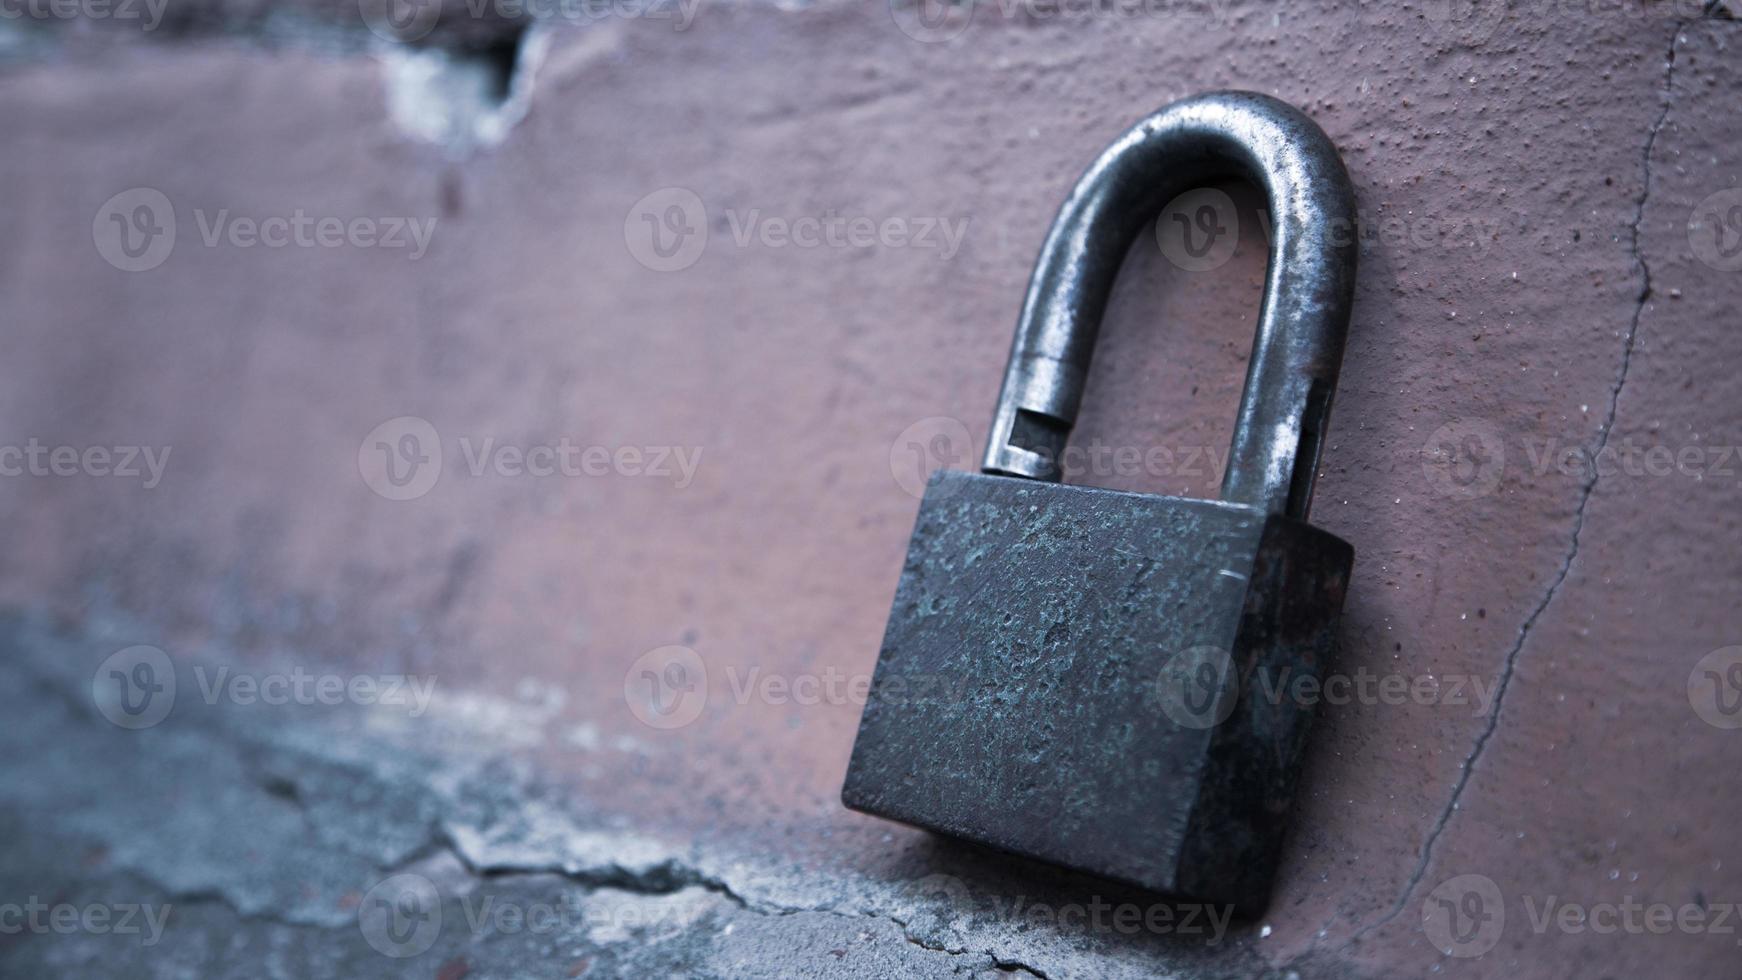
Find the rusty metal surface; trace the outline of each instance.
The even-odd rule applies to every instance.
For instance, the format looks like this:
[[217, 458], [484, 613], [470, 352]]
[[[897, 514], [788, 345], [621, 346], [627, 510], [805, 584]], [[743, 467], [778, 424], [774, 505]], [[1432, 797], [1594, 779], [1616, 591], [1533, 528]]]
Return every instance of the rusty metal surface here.
[[[1068, 195], [1043, 244], [1024, 300], [984, 456], [983, 472], [1057, 481], [1063, 474], [1063, 455], [1078, 414], [1104, 310], [1117, 272], [1141, 231], [1156, 225], [1165, 205], [1212, 181], [1241, 178], [1259, 187], [1265, 198], [1271, 260], [1220, 498], [1306, 519], [1347, 332], [1359, 247], [1353, 190], [1335, 147], [1313, 121], [1291, 105], [1261, 94], [1234, 91], [1195, 95], [1163, 107], [1132, 126], [1097, 157]], [[1204, 205], [1165, 217], [1182, 225], [1156, 233], [1195, 235], [1215, 231], [1220, 216], [1214, 206]], [[1217, 243], [1208, 234], [1187, 257], [1208, 259]]]
[[1133, 884], [1188, 903], [1232, 906], [1248, 917], [1264, 910], [1313, 708], [1288, 697], [1266, 699], [1264, 684], [1317, 683], [1330, 656], [1352, 556], [1348, 545], [1299, 521], [1245, 504], [1134, 494], [943, 470], [931, 480], [920, 510], [846, 776], [843, 801], [854, 809]]
[[[126, 967], [145, 976], [306, 974], [333, 956], [353, 975], [504, 975], [561, 961], [562, 971], [865, 976], [1013, 969], [1064, 976], [1730, 975], [1737, 947], [1713, 922], [1742, 899], [1742, 862], [1725, 835], [1741, 752], [1726, 669], [1738, 643], [1739, 520], [1735, 226], [1737, 27], [1719, 8], [1343, 5], [1280, 9], [1237, 3], [1064, 24], [978, 17], [956, 36], [917, 41], [885, 5], [706, 8], [685, 31], [638, 20], [552, 30], [522, 117], [499, 143], [460, 159], [405, 132], [392, 59], [203, 35], [128, 44], [66, 32], [8, 47], [0, 281], [8, 343], [0, 390], [5, 446], [152, 448], [162, 477], [6, 476], [0, 595], [28, 616], [6, 628], [3, 898], [173, 905], [164, 941]], [[1157, 103], [1231, 85], [1271, 93], [1308, 111], [1345, 156], [1362, 220], [1362, 271], [1313, 518], [1356, 548], [1337, 673], [1380, 680], [1320, 709], [1270, 912], [1214, 934], [1156, 914], [1132, 932], [1059, 909], [1146, 900], [953, 847], [844, 810], [835, 797], [861, 707], [842, 679], [869, 674], [917, 502], [915, 460], [971, 465], [1035, 249], [1083, 161]], [[1249, 190], [1226, 186], [1240, 233], [1215, 267], [1188, 271], [1141, 237], [1114, 287], [1076, 431], [1075, 483], [1208, 496], [1219, 482], [1268, 248]], [[218, 667], [259, 680], [297, 668], [344, 679], [393, 673], [436, 682], [427, 709], [205, 698]], [[241, 246], [229, 230], [300, 209], [310, 217], [436, 219], [426, 248]], [[173, 712], [144, 732], [111, 725], [91, 689], [104, 661], [136, 643], [163, 650], [179, 682]], [[406, 959], [380, 955], [358, 921], [365, 896], [397, 874], [421, 875], [450, 910], [432, 946]], [[156, 268], [128, 273], [95, 248], [106, 202], [134, 187], [160, 190], [178, 218], [175, 248]], [[620, 910], [554, 935], [474, 929], [464, 901], [524, 886], [515, 906], [562, 894]], [[702, 450], [658, 477], [625, 463], [541, 478], [495, 461], [494, 448], [556, 446]], [[425, 419], [443, 447], [440, 477], [413, 500], [358, 462], [401, 416]], [[32, 932], [0, 938], [6, 972], [113, 976], [102, 936]], [[909, 237], [797, 247], [770, 228], [829, 215], [909, 220]], [[646, 230], [698, 201], [708, 238], [650, 240]], [[632, 683], [687, 659], [707, 668], [697, 692]], [[667, 728], [645, 695], [693, 716]], [[1669, 931], [1644, 929], [1645, 907], [1671, 910]]]
[[[1330, 139], [1295, 107], [1255, 93], [1219, 92], [1173, 102], [1136, 124], [1098, 157], [1074, 186], [1044, 243], [1018, 323], [980, 476], [939, 473], [927, 485], [846, 776], [842, 800], [854, 809], [1125, 882], [1184, 901], [1261, 912], [1268, 897], [1311, 715], [1311, 704], [1257, 697], [1261, 673], [1317, 685], [1330, 657], [1352, 557], [1348, 544], [1305, 526], [1356, 283], [1355, 200]], [[1212, 179], [1242, 175], [1265, 190], [1267, 219], [1278, 232], [1222, 490], [1216, 502], [1058, 485], [1112, 281], [1141, 228], [1157, 223], [1164, 205]]]

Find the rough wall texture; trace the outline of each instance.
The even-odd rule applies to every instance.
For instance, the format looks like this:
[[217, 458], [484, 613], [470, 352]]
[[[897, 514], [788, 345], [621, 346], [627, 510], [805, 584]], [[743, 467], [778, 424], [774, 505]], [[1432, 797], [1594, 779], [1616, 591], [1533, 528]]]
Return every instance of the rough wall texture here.
[[[679, 16], [554, 17], [524, 38], [500, 108], [502, 23], [450, 5], [413, 53], [326, 9], [203, 6], [144, 38], [115, 20], [2, 24], [0, 266], [9, 353], [0, 369], [3, 520], [7, 747], [0, 774], [0, 902], [170, 907], [160, 942], [88, 925], [0, 933], [0, 970], [15, 975], [300, 975], [1113, 976], [1734, 976], [1742, 866], [1728, 830], [1741, 754], [1741, 446], [1742, 148], [1735, 24], [1720, 6], [1540, 2], [1270, 5], [1234, 1], [919, 20], [905, 6], [716, 4]], [[1272, 92], [1311, 113], [1344, 152], [1364, 212], [1360, 287], [1314, 518], [1356, 548], [1338, 671], [1352, 682], [1322, 705], [1276, 895], [1263, 919], [1234, 924], [844, 812], [836, 797], [916, 504], [917, 467], [970, 464], [981, 446], [1026, 275], [1054, 208], [1083, 165], [1122, 128], [1169, 99], [1225, 86]], [[1267, 245], [1251, 191], [1233, 186], [1240, 235], [1232, 256], [1196, 272], [1140, 241], [1115, 292], [1079, 430], [1080, 481], [1161, 493], [1211, 493], [1239, 390]], [[294, 693], [270, 706], [230, 682], [291, 677], [395, 677], [434, 685], [428, 703]], [[569, 475], [530, 476], [518, 451], [567, 445]], [[142, 731], [110, 723], [143, 702], [173, 707]], [[1094, 902], [1144, 911], [1127, 929]], [[129, 446], [141, 476], [113, 475]], [[833, 219], [872, 218], [869, 238]]]

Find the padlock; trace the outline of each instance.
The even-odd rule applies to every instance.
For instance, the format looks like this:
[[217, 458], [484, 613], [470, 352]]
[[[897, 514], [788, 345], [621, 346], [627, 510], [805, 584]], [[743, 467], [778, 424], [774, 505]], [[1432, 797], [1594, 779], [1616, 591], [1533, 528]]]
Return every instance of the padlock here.
[[[926, 485], [841, 795], [852, 809], [1120, 881], [1185, 901], [1224, 904], [1253, 915], [1268, 901], [1312, 712], [1312, 690], [1330, 657], [1354, 553], [1346, 542], [1306, 523], [1351, 308], [1356, 262], [1354, 199], [1344, 166], [1328, 136], [1300, 111], [1266, 95], [1223, 91], [1170, 104], [1127, 131], [1088, 168], [1064, 202], [1040, 253], [1023, 306], [980, 474], [940, 470]], [[1109, 288], [1131, 244], [1167, 202], [1186, 190], [1223, 176], [1246, 178], [1263, 191], [1271, 217], [1270, 266], [1220, 499], [1179, 498], [1061, 484], [1061, 454], [1074, 423]]]

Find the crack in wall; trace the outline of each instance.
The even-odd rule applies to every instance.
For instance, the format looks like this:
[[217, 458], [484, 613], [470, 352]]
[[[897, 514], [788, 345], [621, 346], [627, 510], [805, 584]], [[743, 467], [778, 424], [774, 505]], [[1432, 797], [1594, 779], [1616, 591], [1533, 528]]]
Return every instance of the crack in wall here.
[[[1518, 660], [1533, 628], [1560, 592], [1579, 553], [1587, 509], [1601, 474], [1594, 465], [1590, 477], [1583, 482], [1574, 516], [1568, 551], [1542, 596], [1523, 621], [1504, 658], [1495, 691], [1492, 710], [1464, 760], [1450, 796], [1424, 840], [1417, 863], [1392, 908], [1384, 916], [1352, 933], [1342, 946], [1351, 945], [1370, 932], [1396, 919], [1405, 909], [1431, 864], [1434, 848], [1456, 812], [1476, 766], [1497, 729]], [[1651, 191], [1652, 173], [1651, 161], [1657, 138], [1672, 108], [1676, 46], [1685, 28], [1697, 20], [1677, 20], [1669, 40], [1660, 97], [1663, 104], [1646, 136], [1642, 162], [1642, 186], [1630, 227], [1630, 247], [1642, 281], [1624, 338], [1620, 364], [1610, 391], [1605, 417], [1599, 429], [1592, 459], [1598, 459], [1607, 446], [1618, 414], [1619, 400], [1628, 377], [1642, 313], [1653, 292], [1651, 271], [1641, 246], [1641, 229]], [[1709, 17], [1715, 4], [1707, 7]]]
[[467, 873], [479, 881], [496, 881], [521, 877], [556, 877], [578, 884], [590, 891], [609, 889], [647, 896], [669, 896], [694, 887], [719, 896], [735, 906], [753, 914], [778, 917], [802, 914], [834, 915], [850, 919], [886, 919], [898, 928], [904, 941], [922, 950], [951, 956], [982, 955], [1001, 971], [1023, 973], [1041, 980], [1049, 980], [1047, 973], [1035, 966], [989, 949], [955, 948], [931, 942], [916, 934], [902, 917], [868, 911], [847, 911], [831, 906], [786, 906], [749, 899], [722, 877], [711, 875], [674, 858], [640, 871], [613, 864], [579, 869], [553, 862], [548, 864], [498, 866], [477, 862], [444, 830], [437, 835], [438, 852], [452, 857]]
[[[588, 894], [610, 890], [648, 897], [673, 896], [694, 888], [718, 896], [734, 907], [754, 915], [779, 917], [802, 914], [832, 915], [855, 920], [886, 919], [897, 927], [902, 940], [917, 948], [951, 957], [978, 954], [1003, 971], [1049, 980], [1048, 974], [1038, 967], [990, 949], [953, 948], [930, 942], [911, 931], [903, 918], [870, 911], [849, 911], [827, 906], [786, 906], [750, 899], [724, 879], [675, 858], [638, 870], [613, 863], [575, 868], [559, 862], [502, 864], [482, 861], [467, 852], [445, 827], [436, 827], [427, 842], [398, 863], [382, 869], [385, 877], [406, 872], [427, 862], [448, 858], [467, 876], [478, 882], [503, 882], [517, 879], [554, 878], [579, 886]], [[330, 931], [351, 928], [350, 924], [314, 922], [283, 914], [270, 907], [250, 908], [221, 886], [177, 887], [141, 867], [127, 866], [122, 872], [160, 891], [171, 905], [221, 907], [242, 921], [261, 922], [292, 928]], [[256, 784], [264, 793], [300, 802], [304, 790], [293, 781], [263, 776]]]
[[789, 907], [751, 901], [722, 878], [710, 875], [677, 859], [669, 859], [641, 870], [635, 870], [613, 863], [590, 867], [573, 868], [554, 861], [548, 864], [496, 865], [480, 862], [464, 850], [444, 827], [432, 840], [435, 853], [418, 856], [400, 866], [406, 867], [439, 854], [451, 856], [470, 876], [480, 881], [499, 881], [522, 877], [555, 876], [581, 886], [588, 891], [608, 889], [646, 896], [669, 896], [690, 888], [698, 888], [721, 897], [738, 908], [760, 915], [783, 915], [830, 910]]
[[588, 890], [610, 889], [648, 896], [670, 896], [692, 887], [718, 895], [740, 909], [754, 914], [775, 917], [803, 914], [833, 915], [851, 919], [885, 919], [897, 926], [904, 941], [918, 948], [948, 956], [981, 955], [1002, 971], [1024, 973], [1042, 980], [1050, 980], [1042, 969], [990, 949], [955, 948], [931, 942], [916, 934], [902, 917], [868, 911], [847, 911], [831, 906], [787, 906], [749, 899], [724, 879], [672, 858], [639, 872], [615, 864], [579, 869], [558, 864], [497, 866], [474, 861], [444, 829], [438, 836], [440, 851], [452, 857], [468, 874], [481, 881], [494, 881], [519, 877], [555, 876], [582, 886]]
[[[1005, 972], [1021, 972], [1043, 980], [1049, 980], [1048, 975], [1038, 968], [1018, 960], [1002, 957], [991, 949], [979, 950], [965, 948], [952, 948], [927, 941], [911, 932], [906, 922], [894, 916], [886, 917], [899, 928], [904, 939], [908, 944], [930, 952], [938, 952], [950, 957], [977, 955], [986, 957], [994, 967]], [[864, 917], [873, 918], [879, 917], [872, 913], [861, 913]]]
[[[828, 915], [860, 922], [886, 918], [904, 942], [934, 954], [984, 957], [984, 966], [1047, 980], [1047, 972], [1013, 955], [990, 948], [945, 946], [908, 925], [908, 917], [875, 907], [845, 908], [835, 905], [789, 905], [755, 898], [721, 875], [710, 873], [695, 863], [673, 856], [634, 865], [607, 858], [577, 860], [555, 841], [544, 852], [506, 859], [489, 854], [494, 845], [487, 835], [468, 845], [466, 834], [455, 831], [451, 815], [431, 821], [421, 842], [396, 859], [374, 866], [382, 878], [427, 868], [434, 861], [477, 882], [499, 883], [524, 878], [549, 878], [579, 886], [587, 895], [606, 890], [652, 897], [672, 896], [694, 888], [716, 896], [734, 908], [757, 916]], [[321, 767], [336, 766], [366, 782], [377, 777], [326, 758], [303, 758], [295, 748], [274, 745], [225, 727], [223, 720], [190, 715], [181, 721], [185, 735], [224, 743], [242, 765], [241, 776], [251, 790], [295, 810], [315, 843], [320, 837], [315, 802], [335, 791], [331, 781], [315, 773]], [[115, 871], [153, 887], [172, 905], [220, 907], [243, 921], [330, 932], [355, 927], [354, 920], [319, 919], [297, 914], [271, 902], [253, 901], [231, 881], [179, 883], [149, 865], [129, 862], [116, 865]], [[80, 696], [73, 676], [42, 668], [29, 657], [19, 657], [27, 690], [43, 695], [78, 724], [100, 732], [105, 722], [90, 702]], [[619, 846], [604, 846], [606, 852], [634, 851], [637, 839], [627, 839]], [[291, 771], [285, 751], [298, 759], [303, 767]], [[108, 847], [115, 843], [99, 831], [88, 831]]]

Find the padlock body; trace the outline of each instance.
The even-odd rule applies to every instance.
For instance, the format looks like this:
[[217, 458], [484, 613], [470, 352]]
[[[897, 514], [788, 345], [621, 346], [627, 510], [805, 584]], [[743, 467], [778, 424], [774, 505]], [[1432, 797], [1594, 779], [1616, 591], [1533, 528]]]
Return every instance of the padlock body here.
[[1269, 892], [1313, 704], [1299, 692], [1314, 690], [1330, 657], [1353, 553], [1345, 542], [1305, 523], [1237, 503], [1139, 494], [948, 471], [933, 475], [918, 515], [845, 781], [842, 800], [853, 809], [1188, 899], [1260, 911]]

